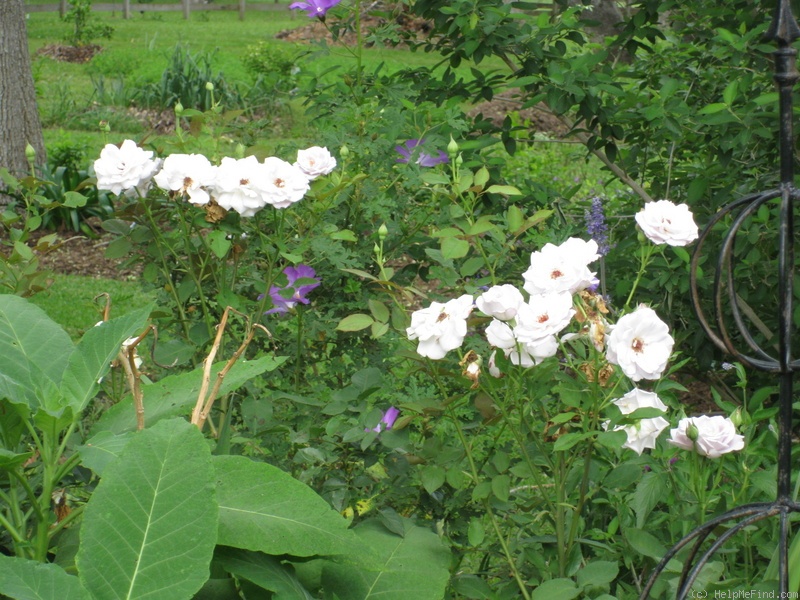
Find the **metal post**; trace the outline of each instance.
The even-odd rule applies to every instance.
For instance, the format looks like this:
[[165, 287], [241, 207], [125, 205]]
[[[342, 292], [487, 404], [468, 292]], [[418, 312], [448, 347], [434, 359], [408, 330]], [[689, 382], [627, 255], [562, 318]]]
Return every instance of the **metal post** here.
[[[663, 558], [652, 574], [641, 595], [642, 600], [647, 598], [656, 580], [670, 562], [683, 548], [690, 548], [678, 583], [677, 600], [687, 598], [700, 571], [727, 540], [751, 524], [775, 516], [779, 517], [778, 562], [778, 586], [783, 598], [788, 591], [788, 560], [789, 514], [800, 511], [800, 504], [791, 500], [791, 432], [794, 373], [800, 369], [800, 360], [792, 357], [794, 254], [794, 207], [800, 200], [800, 192], [794, 186], [793, 88], [800, 76], [796, 67], [797, 53], [791, 44], [800, 37], [800, 29], [792, 13], [789, 0], [780, 0], [765, 40], [776, 43], [774, 79], [778, 90], [779, 113], [780, 184], [777, 189], [747, 196], [723, 208], [714, 215], [699, 238], [690, 266], [692, 299], [699, 322], [713, 343], [749, 367], [776, 374], [779, 380], [778, 415], [777, 499], [771, 503], [755, 503], [734, 509], [698, 527], [677, 543]], [[776, 200], [780, 202], [778, 241], [778, 347], [775, 356], [760, 346], [750, 332], [742, 315], [732, 265], [737, 233], [747, 219], [765, 204]], [[724, 237], [716, 266], [713, 288], [714, 295], [715, 328], [710, 324], [703, 313], [697, 283], [699, 264], [704, 247], [714, 226], [728, 216], [733, 216], [733, 223]], [[749, 348], [746, 353], [738, 348], [733, 339], [742, 340]], [[731, 334], [731, 325], [725, 314], [726, 307], [732, 317], [736, 335]], [[715, 534], [716, 538], [702, 554], [701, 547]]]

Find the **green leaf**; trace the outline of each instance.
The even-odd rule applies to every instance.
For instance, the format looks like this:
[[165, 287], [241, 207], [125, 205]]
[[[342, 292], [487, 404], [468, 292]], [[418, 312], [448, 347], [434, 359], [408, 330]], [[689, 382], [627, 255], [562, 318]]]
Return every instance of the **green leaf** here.
[[86, 506], [81, 531], [81, 544], [76, 560], [81, 580], [94, 597], [111, 599], [124, 598], [166, 597], [176, 600], [192, 597], [208, 578], [210, 564], [216, 540], [217, 508], [214, 498], [214, 476], [209, 446], [199, 430], [181, 418], [162, 422], [137, 434], [129, 443], [116, 462], [108, 468]]
[[610, 583], [616, 578], [620, 568], [616, 562], [608, 561], [592, 561], [578, 571], [577, 576], [577, 584], [582, 587], [591, 586], [602, 586]]
[[595, 432], [583, 432], [577, 433], [569, 433], [559, 436], [554, 444], [553, 449], [556, 451], [564, 451], [569, 449], [584, 440], [595, 435]]
[[86, 205], [88, 198], [82, 194], [78, 192], [72, 191], [66, 191], [64, 194], [64, 200], [63, 204], [65, 207], [74, 208], [82, 207]]
[[368, 304], [370, 311], [375, 320], [386, 324], [389, 320], [390, 314], [389, 310], [386, 305], [379, 301], [373, 299], [369, 299]]
[[422, 468], [420, 475], [422, 484], [428, 493], [432, 493], [438, 489], [444, 484], [446, 477], [446, 471], [441, 467], [437, 465], [427, 465]]
[[494, 193], [506, 195], [522, 195], [522, 193], [519, 189], [514, 186], [508, 185], [493, 185], [485, 190], [489, 193]]
[[[442, 600], [449, 576], [450, 555], [447, 549], [433, 532], [425, 528], [414, 526], [407, 518], [405, 536], [400, 537], [385, 530], [377, 520], [367, 520], [352, 530], [365, 545], [363, 552], [367, 556], [356, 556], [341, 565], [327, 560], [323, 569], [322, 579], [325, 589], [337, 595], [340, 600]], [[352, 565], [352, 559], [358, 558], [362, 559], [362, 565]], [[371, 563], [377, 563], [372, 569]]]
[[659, 560], [666, 554], [667, 550], [663, 545], [655, 536], [648, 532], [641, 529], [628, 528], [624, 532], [624, 536], [632, 548], [640, 554]]
[[217, 475], [217, 499], [219, 506], [218, 544], [276, 555], [286, 554], [303, 557], [319, 555], [348, 554], [355, 540], [346, 520], [310, 488], [279, 469], [268, 464], [254, 462], [242, 456], [214, 456], [213, 461]]
[[225, 231], [217, 229], [208, 234], [207, 239], [211, 250], [218, 258], [223, 259], [228, 253], [233, 243], [227, 238], [227, 234]]
[[264, 554], [223, 547], [217, 553], [217, 561], [225, 570], [241, 579], [245, 579], [264, 589], [275, 593], [276, 600], [313, 600], [313, 597], [298, 580], [294, 573], [293, 567], [289, 564], [282, 564], [278, 559]]
[[474, 516], [470, 521], [468, 528], [468, 540], [470, 545], [475, 547], [479, 546], [485, 540], [485, 530], [481, 520]]
[[12, 295], [0, 295], [0, 396], [16, 404], [26, 404], [32, 411], [48, 402], [57, 404], [60, 393], [58, 389], [70, 356], [75, 349], [67, 333], [41, 309], [20, 297]]
[[58, 565], [39, 562], [16, 557], [0, 555], [0, 592], [3, 596], [17, 600], [88, 600], [90, 597], [78, 578], [68, 574]]
[[441, 248], [442, 256], [446, 259], [456, 259], [464, 257], [469, 251], [470, 246], [468, 242], [462, 239], [455, 237], [446, 237], [441, 240]]
[[508, 207], [506, 219], [508, 226], [509, 232], [515, 233], [523, 226], [523, 214], [520, 208], [514, 205]]
[[553, 600], [557, 598], [560, 600], [570, 600], [577, 597], [582, 592], [571, 579], [565, 579], [561, 578], [546, 581], [534, 590], [532, 594], [532, 600]]
[[664, 499], [668, 491], [666, 483], [661, 474], [654, 472], [648, 472], [642, 478], [638, 484], [634, 493], [632, 501], [632, 507], [636, 515], [637, 528], [643, 528], [649, 515], [652, 510], [660, 501]]
[[356, 314], [349, 315], [340, 321], [336, 328], [337, 331], [353, 332], [362, 330], [368, 328], [374, 323], [374, 319], [370, 316], [365, 314], [358, 313]]
[[[142, 386], [145, 425], [149, 427], [163, 418], [181, 415], [189, 415], [196, 402], [202, 382], [202, 369], [198, 368], [190, 372], [167, 376], [156, 382]], [[251, 379], [276, 368], [285, 362], [286, 358], [267, 355], [254, 360], [239, 360], [226, 375], [220, 389], [220, 395], [233, 391]], [[102, 431], [109, 431], [116, 434], [136, 430], [137, 424], [131, 396], [127, 395], [124, 399], [107, 410], [101, 417], [92, 429], [91, 434], [95, 435]], [[219, 362], [212, 366], [212, 382], [224, 366], [225, 362]]]
[[459, 595], [472, 600], [493, 600], [497, 597], [493, 592], [485, 580], [475, 575], [458, 575], [453, 578], [452, 583], [453, 588]]
[[510, 491], [510, 476], [503, 474], [494, 477], [491, 482], [493, 495], [499, 500], [503, 502], [508, 502]]
[[133, 432], [127, 432], [120, 435], [116, 435], [108, 431], [102, 431], [87, 441], [85, 445], [78, 446], [77, 450], [81, 457], [81, 464], [102, 476], [105, 468], [115, 460], [127, 445], [133, 435]]
[[356, 242], [357, 238], [355, 234], [350, 230], [340, 230], [330, 234], [331, 239], [352, 242]]
[[95, 395], [99, 387], [98, 381], [109, 371], [111, 361], [117, 357], [124, 341], [143, 331], [152, 306], [141, 309], [103, 323], [87, 330], [70, 357], [69, 364], [63, 376], [62, 389], [65, 399], [76, 414], [82, 412], [86, 405]]
[[703, 115], [712, 114], [718, 113], [728, 108], [728, 105], [725, 103], [714, 103], [707, 105], [697, 111], [697, 114]]

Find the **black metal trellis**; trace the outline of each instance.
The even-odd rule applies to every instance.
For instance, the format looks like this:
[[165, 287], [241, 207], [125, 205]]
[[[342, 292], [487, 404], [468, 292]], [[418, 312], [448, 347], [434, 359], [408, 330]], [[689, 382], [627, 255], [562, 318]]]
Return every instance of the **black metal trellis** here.
[[[800, 361], [791, 355], [794, 260], [794, 204], [800, 200], [800, 192], [794, 186], [793, 88], [800, 75], [796, 67], [797, 51], [791, 46], [800, 36], [800, 29], [792, 13], [789, 0], [780, 0], [765, 39], [776, 43], [774, 79], [779, 93], [779, 119], [780, 184], [777, 189], [747, 196], [730, 204], [718, 212], [700, 235], [691, 263], [691, 288], [692, 300], [701, 325], [714, 344], [748, 366], [778, 375], [779, 383], [777, 499], [771, 503], [753, 503], [736, 508], [699, 526], [677, 543], [660, 561], [642, 592], [641, 599], [647, 598], [656, 580], [670, 562], [683, 548], [691, 546], [677, 588], [677, 600], [686, 598], [700, 572], [711, 557], [733, 536], [751, 524], [775, 516], [779, 516], [778, 565], [779, 593], [788, 593], [788, 556], [789, 514], [800, 511], [800, 504], [791, 500], [791, 444], [792, 402], [794, 373], [800, 370]], [[778, 240], [778, 346], [774, 355], [758, 345], [745, 323], [734, 283], [732, 261], [737, 234], [743, 223], [763, 205], [774, 200], [780, 201]], [[714, 226], [727, 215], [735, 215], [733, 223], [724, 237], [717, 261], [713, 285], [716, 328], [711, 325], [701, 309], [697, 283], [699, 261], [703, 247]], [[747, 355], [734, 345], [722, 306], [728, 307], [737, 332], [749, 349]], [[721, 526], [729, 527], [701, 553], [701, 548], [711, 534]]]

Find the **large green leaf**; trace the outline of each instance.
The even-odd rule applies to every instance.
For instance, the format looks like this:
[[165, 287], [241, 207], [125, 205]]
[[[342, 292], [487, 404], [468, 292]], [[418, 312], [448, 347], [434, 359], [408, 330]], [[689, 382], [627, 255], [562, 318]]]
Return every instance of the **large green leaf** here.
[[67, 333], [41, 309], [22, 298], [11, 295], [0, 295], [0, 397], [5, 397], [14, 404], [26, 404], [33, 410], [59, 397], [58, 386], [74, 347]]
[[101, 476], [108, 465], [113, 463], [114, 461], [124, 449], [134, 434], [134, 432], [127, 432], [123, 434], [116, 435], [108, 431], [102, 431], [97, 434], [88, 440], [85, 445], [76, 448], [81, 457], [81, 464]]
[[88, 330], [79, 342], [71, 356], [62, 381], [62, 389], [65, 399], [72, 407], [76, 414], [81, 412], [96, 393], [99, 386], [99, 381], [109, 370], [111, 362], [118, 356], [123, 342], [130, 337], [140, 334], [144, 328], [152, 307], [148, 306], [144, 308], [105, 322]]
[[83, 585], [98, 599], [191, 598], [207, 580], [216, 539], [217, 516], [210, 451], [208, 444], [198, 429], [181, 419], [165, 420], [135, 435], [115, 462], [105, 470], [104, 476], [86, 506], [82, 524], [80, 548], [76, 560]]
[[0, 555], [0, 592], [3, 596], [17, 600], [88, 600], [89, 596], [77, 577], [67, 574], [60, 566], [53, 564], [48, 564], [16, 557]]
[[[448, 550], [437, 536], [428, 529], [413, 525], [409, 520], [405, 520], [405, 535], [401, 537], [391, 533], [377, 520], [368, 520], [353, 529], [369, 550], [369, 554], [363, 554], [363, 564], [357, 567], [350, 563], [327, 561], [323, 570], [323, 583], [325, 588], [337, 595], [340, 600], [368, 600], [372, 599], [389, 600], [440, 600], [444, 595], [449, 576], [450, 555]], [[380, 565], [376, 570], [371, 564], [376, 562]]]
[[298, 580], [291, 565], [281, 563], [278, 559], [265, 554], [224, 547], [218, 550], [216, 558], [224, 569], [241, 579], [245, 579], [264, 589], [274, 592], [273, 600], [313, 600], [313, 597]]
[[[202, 369], [198, 368], [191, 372], [168, 376], [154, 383], [142, 386], [145, 425], [150, 426], [164, 418], [182, 415], [189, 415], [196, 402], [202, 382]], [[220, 393], [224, 394], [236, 389], [251, 379], [276, 368], [284, 362], [287, 358], [268, 355], [251, 361], [239, 360], [227, 374], [220, 389]], [[136, 418], [131, 397], [127, 397], [106, 411], [92, 429], [92, 434], [107, 431], [118, 434], [137, 429]], [[225, 362], [219, 362], [212, 367], [212, 382], [224, 366]]]
[[218, 544], [276, 555], [310, 556], [344, 554], [352, 551], [353, 535], [348, 529], [348, 522], [309, 487], [277, 468], [265, 463], [259, 463], [240, 456], [214, 456], [213, 461], [217, 476], [217, 498], [219, 506]]

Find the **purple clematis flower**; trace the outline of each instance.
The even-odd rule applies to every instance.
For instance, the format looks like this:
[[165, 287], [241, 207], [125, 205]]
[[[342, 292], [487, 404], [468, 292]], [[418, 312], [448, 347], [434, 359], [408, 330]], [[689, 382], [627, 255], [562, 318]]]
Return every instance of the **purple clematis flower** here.
[[274, 307], [266, 312], [265, 314], [290, 312], [298, 303], [309, 304], [310, 300], [305, 296], [312, 290], [320, 285], [320, 279], [316, 277], [315, 270], [309, 266], [302, 264], [295, 267], [287, 267], [283, 271], [289, 281], [285, 287], [271, 286], [269, 293], [273, 303]]
[[384, 412], [380, 422], [372, 429], [367, 428], [365, 431], [372, 431], [379, 433], [384, 430], [388, 430], [392, 428], [400, 413], [399, 409], [392, 406]]
[[322, 19], [324, 18], [328, 10], [337, 5], [342, 0], [307, 0], [295, 2], [289, 5], [290, 9], [304, 10], [307, 11], [307, 15], [312, 18], [315, 17]]
[[423, 167], [432, 167], [449, 162], [449, 157], [444, 151], [438, 150], [436, 156], [420, 151], [414, 151], [418, 147], [424, 145], [425, 139], [411, 139], [400, 145], [396, 146], [395, 150], [401, 155], [396, 162], [403, 163], [414, 162]]

